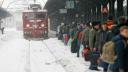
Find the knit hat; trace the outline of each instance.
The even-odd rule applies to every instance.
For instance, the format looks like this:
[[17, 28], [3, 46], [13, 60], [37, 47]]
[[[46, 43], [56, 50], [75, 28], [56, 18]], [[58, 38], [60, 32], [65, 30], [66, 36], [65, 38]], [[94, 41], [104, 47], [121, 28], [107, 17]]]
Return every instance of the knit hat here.
[[100, 21], [94, 21], [93, 23], [92, 21], [92, 26], [100, 25]]

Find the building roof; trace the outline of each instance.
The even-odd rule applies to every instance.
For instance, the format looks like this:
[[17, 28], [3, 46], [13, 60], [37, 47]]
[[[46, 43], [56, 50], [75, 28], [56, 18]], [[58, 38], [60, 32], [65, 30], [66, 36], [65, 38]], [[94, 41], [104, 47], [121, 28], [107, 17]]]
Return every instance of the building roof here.
[[11, 16], [11, 14], [9, 12], [2, 8], [0, 8], [0, 18], [5, 18]]
[[48, 10], [49, 14], [50, 13], [57, 11], [58, 9], [65, 8], [65, 1], [67, 0], [48, 0], [44, 8]]

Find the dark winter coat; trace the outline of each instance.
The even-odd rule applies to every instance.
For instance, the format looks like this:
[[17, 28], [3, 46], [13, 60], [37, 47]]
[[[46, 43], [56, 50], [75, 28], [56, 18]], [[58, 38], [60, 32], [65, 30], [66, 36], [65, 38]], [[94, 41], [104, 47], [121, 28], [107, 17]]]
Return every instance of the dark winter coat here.
[[83, 45], [86, 46], [86, 45], [89, 46], [89, 34], [90, 28], [87, 27], [84, 31], [83, 29], [82, 41]]
[[[102, 50], [103, 46], [107, 41], [107, 39], [108, 35], [107, 37], [108, 31], [106, 30], [107, 31], [102, 30], [98, 32], [96, 36], [96, 39], [95, 48], [98, 48], [98, 50], [100, 53], [101, 54], [102, 54]], [[108, 67], [108, 63], [107, 63], [103, 61], [102, 60], [99, 64], [99, 66], [104, 67], [102, 68], [107, 69]]]
[[61, 40], [63, 39], [63, 35], [64, 31], [63, 30], [63, 26], [60, 26], [59, 28], [59, 32], [58, 39]]
[[[111, 40], [112, 40], [113, 36], [114, 36], [111, 30], [103, 31], [102, 29], [101, 31], [97, 31], [96, 36], [96, 38], [94, 42], [95, 42], [95, 49], [96, 47], [101, 54], [102, 52], [102, 48], [105, 43]], [[104, 68], [105, 69], [109, 68], [108, 67], [108, 63], [101, 61], [100, 66]]]
[[125, 59], [124, 57], [124, 63], [126, 71], [128, 72], [128, 53], [127, 55], [128, 51], [128, 45], [125, 50], [124, 48], [124, 55]]
[[71, 44], [71, 51], [72, 53], [76, 53], [77, 51], [77, 45], [78, 47], [77, 43], [78, 45], [78, 40], [76, 39], [74, 39]]
[[60, 33], [63, 34], [64, 32], [64, 25], [62, 26], [60, 26]]
[[111, 40], [115, 41], [115, 52], [117, 56], [117, 59], [116, 59], [114, 64], [110, 66], [110, 69], [114, 71], [118, 72], [119, 69], [123, 69], [126, 70], [127, 68], [127, 71], [124, 72], [128, 72], [128, 50], [128, 46], [125, 45], [124, 40], [126, 41], [126, 40], [123, 36], [119, 35], [116, 36], [116, 37]]
[[106, 39], [107, 42], [113, 40], [111, 39], [115, 36], [113, 32], [111, 31], [113, 30], [108, 30], [107, 33], [107, 41]]
[[103, 45], [107, 42], [107, 29], [106, 31], [102, 30], [98, 32], [96, 36], [95, 48], [98, 48], [98, 50], [101, 54], [102, 53], [102, 49]]
[[89, 68], [92, 70], [96, 70], [98, 66], [98, 63], [97, 62], [100, 56], [100, 53], [97, 51], [93, 51], [93, 47], [94, 49], [97, 41], [96, 40], [96, 34], [97, 36], [100, 30], [95, 29], [91, 29], [89, 33], [89, 46], [92, 51], [92, 56], [91, 54], [90, 61], [91, 63]]
[[63, 34], [69, 34], [69, 26], [68, 25], [64, 25], [61, 27], [59, 28], [61, 29]]
[[89, 48], [91, 48], [91, 49], [95, 47], [96, 37], [96, 36], [98, 32], [99, 31], [95, 29], [91, 29], [89, 32]]

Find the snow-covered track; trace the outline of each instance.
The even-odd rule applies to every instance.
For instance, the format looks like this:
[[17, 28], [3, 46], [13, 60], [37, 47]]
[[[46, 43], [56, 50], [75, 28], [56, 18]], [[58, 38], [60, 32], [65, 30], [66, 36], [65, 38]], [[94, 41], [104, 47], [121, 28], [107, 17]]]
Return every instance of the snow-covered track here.
[[[57, 59], [49, 49], [43, 42], [44, 41], [29, 41], [30, 47], [29, 45], [30, 49], [30, 65], [31, 69], [30, 67], [31, 72], [67, 72], [65, 70], [62, 66], [62, 65], [57, 62], [60, 60]], [[28, 50], [27, 52], [29, 52]]]

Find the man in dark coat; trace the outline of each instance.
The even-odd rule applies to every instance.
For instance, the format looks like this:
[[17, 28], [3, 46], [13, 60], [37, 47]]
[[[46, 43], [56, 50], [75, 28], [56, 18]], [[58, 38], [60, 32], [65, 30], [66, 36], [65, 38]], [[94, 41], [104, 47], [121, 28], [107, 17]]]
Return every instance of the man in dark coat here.
[[110, 65], [110, 68], [109, 69], [113, 71], [111, 72], [128, 72], [128, 47], [127, 43], [128, 37], [128, 26], [122, 26], [120, 29], [120, 33], [115, 37], [112, 39], [115, 43], [115, 52], [117, 56], [117, 58], [114, 63], [115, 64]]
[[64, 23], [61, 23], [60, 27], [59, 28], [59, 32], [58, 39], [61, 40], [63, 39], [63, 35], [64, 31], [63, 32]]
[[84, 28], [81, 40], [84, 46], [84, 48], [87, 47], [89, 47], [89, 37], [90, 25], [88, 22], [85, 26], [85, 30]]
[[89, 69], [94, 70], [99, 70], [98, 68], [98, 64], [97, 61], [100, 55], [99, 52], [96, 51], [99, 50], [95, 48], [96, 36], [99, 31], [100, 31], [100, 22], [96, 21], [92, 23], [93, 27], [90, 31], [89, 34], [89, 48], [91, 49], [92, 53], [90, 56], [90, 61], [91, 63]]
[[[107, 33], [108, 35], [107, 23], [103, 23], [101, 26], [101, 30], [100, 30], [98, 34], [97, 32], [96, 39], [95, 48], [98, 48], [98, 50], [100, 53], [101, 54], [102, 54], [102, 50], [103, 46], [107, 41], [107, 36], [108, 38]], [[108, 67], [108, 63], [101, 61], [99, 64], [99, 66], [103, 67], [104, 71], [105, 72], [107, 72]]]
[[81, 56], [80, 55], [80, 48], [82, 35], [82, 30], [83, 32], [82, 26], [80, 26], [77, 31], [77, 57]]
[[95, 47], [96, 37], [97, 34], [100, 30], [100, 22], [96, 21], [92, 23], [93, 27], [89, 32], [89, 47], [92, 51], [94, 47]]
[[95, 48], [98, 48], [98, 50], [101, 54], [102, 53], [102, 49], [103, 45], [107, 42], [107, 34], [108, 30], [106, 24], [107, 23], [103, 23], [101, 26], [101, 30], [97, 33], [96, 37]]

